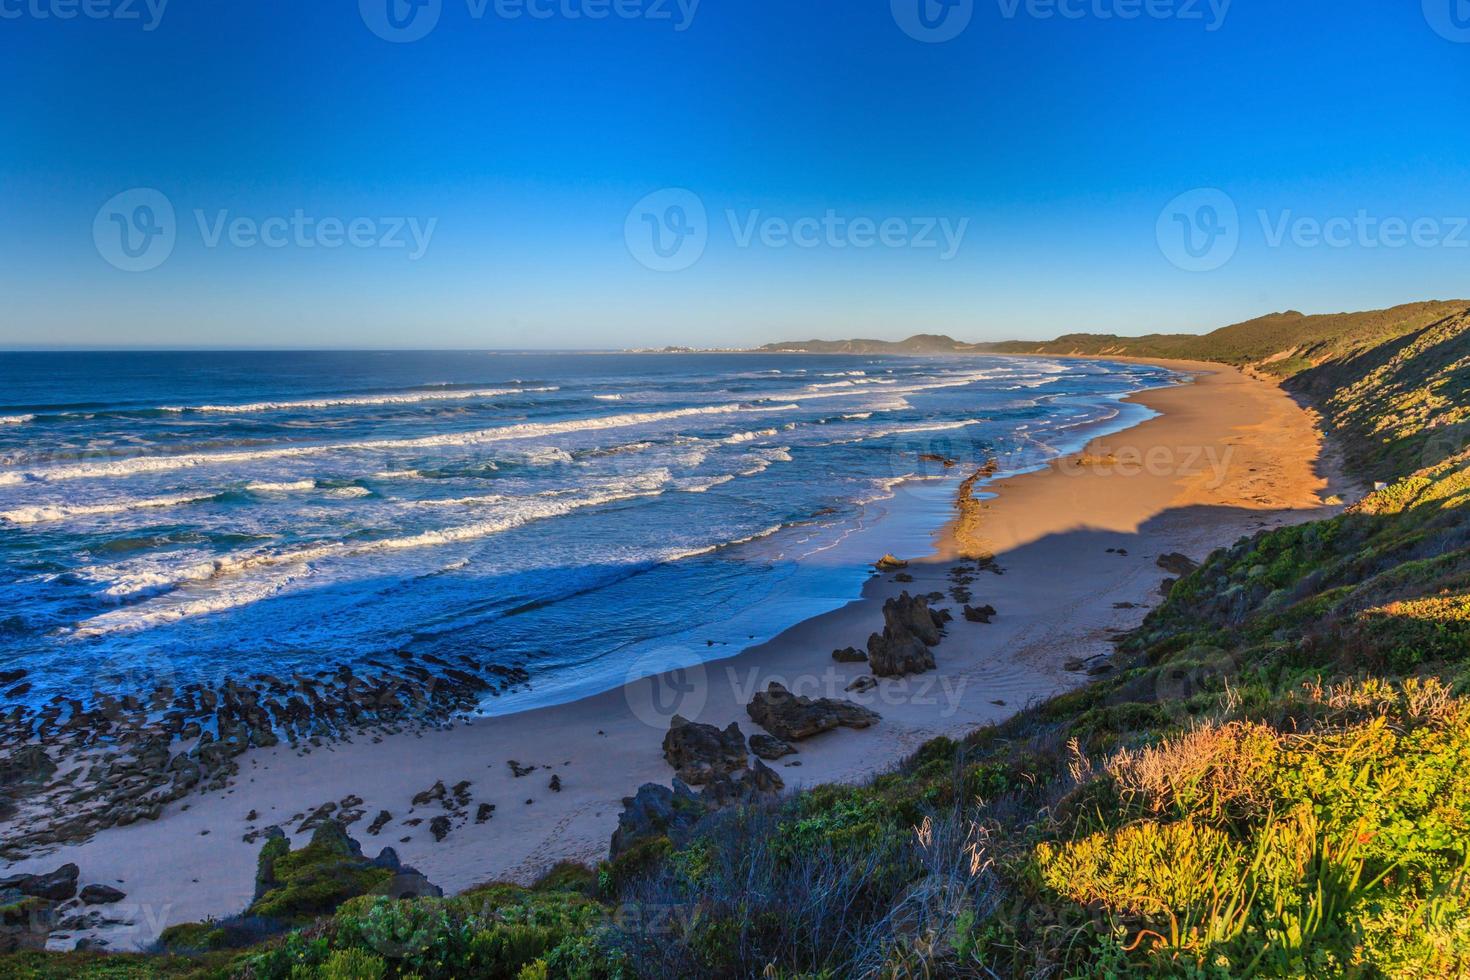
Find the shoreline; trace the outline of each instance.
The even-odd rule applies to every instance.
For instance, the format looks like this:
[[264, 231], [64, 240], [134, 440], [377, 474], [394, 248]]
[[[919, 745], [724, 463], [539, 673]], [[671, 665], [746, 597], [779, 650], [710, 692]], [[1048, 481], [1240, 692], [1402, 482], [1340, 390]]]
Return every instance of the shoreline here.
[[[1178, 552], [1196, 559], [1259, 528], [1329, 516], [1341, 477], [1317, 472], [1323, 444], [1309, 417], [1281, 388], [1222, 365], [1149, 359], [1098, 358], [1158, 365], [1194, 377], [1194, 383], [1148, 390], [1125, 399], [1162, 414], [1117, 432], [1091, 438], [1082, 450], [1035, 471], [994, 481], [935, 536], [936, 554], [912, 562], [903, 575], [873, 574], [856, 601], [809, 619], [735, 655], [563, 704], [386, 737], [359, 736], [303, 754], [284, 747], [249, 751], [232, 786], [170, 805], [161, 819], [108, 830], [87, 841], [14, 863], [6, 873], [44, 871], [71, 860], [89, 881], [116, 883], [129, 897], [115, 912], [129, 924], [57, 936], [59, 949], [89, 935], [118, 950], [147, 946], [165, 925], [240, 912], [250, 900], [258, 844], [241, 838], [278, 823], [300, 844], [300, 821], [324, 803], [358, 797], [367, 816], [386, 810], [393, 818], [374, 839], [365, 820], [348, 828], [369, 851], [388, 845], [449, 893], [496, 879], [528, 881], [560, 859], [593, 863], [604, 857], [622, 802], [643, 783], [672, 780], [659, 747], [673, 712], [722, 727], [736, 721], [747, 736], [760, 732], [743, 710], [754, 691], [776, 679], [799, 695], [849, 698], [880, 712], [884, 721], [863, 732], [840, 730], [798, 744], [799, 754], [773, 764], [789, 789], [825, 782], [854, 782], [885, 771], [935, 736], [963, 734], [1086, 681], [1086, 674], [1063, 669], [1068, 661], [1094, 662], [1111, 651], [1111, 636], [1138, 625], [1169, 574], [1155, 564], [1160, 555]], [[831, 650], [865, 645], [868, 634], [881, 627], [883, 602], [903, 591], [944, 594], [934, 605], [956, 613], [930, 674], [884, 681], [864, 696], [843, 693], [867, 666], [834, 663]], [[442, 808], [409, 801], [440, 781], [449, 786], [467, 780], [473, 804], [493, 804], [496, 812], [483, 823], [459, 817], [442, 843], [434, 841], [427, 824]], [[965, 594], [1000, 611], [993, 625], [968, 623], [962, 615]]]

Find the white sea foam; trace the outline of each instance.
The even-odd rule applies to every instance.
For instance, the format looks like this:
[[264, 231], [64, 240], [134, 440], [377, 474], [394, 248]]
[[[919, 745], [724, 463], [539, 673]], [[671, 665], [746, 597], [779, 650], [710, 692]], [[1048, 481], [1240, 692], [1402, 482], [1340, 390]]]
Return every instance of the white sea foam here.
[[623, 400], [623, 394], [599, 394], [593, 396], [595, 400], [604, 401], [619, 401]]
[[659, 555], [660, 562], [671, 563], [716, 552], [723, 549], [753, 542], [773, 535], [784, 529], [786, 525], [778, 524], [747, 536], [697, 548], [672, 550]]
[[0, 416], [0, 425], [19, 425], [35, 420], [35, 415], [31, 414], [24, 415], [4, 416]]
[[764, 429], [760, 430], [743, 432], [734, 434], [722, 440], [723, 444], [734, 445], [749, 442], [761, 438], [773, 436], [777, 434], [777, 429]]
[[351, 499], [365, 497], [371, 495], [371, 491], [365, 488], [358, 486], [349, 486], [345, 487], [335, 488], [327, 491], [324, 496], [341, 499]]
[[48, 504], [28, 506], [0, 512], [0, 521], [16, 524], [30, 524], [60, 521], [82, 517], [119, 514], [137, 510], [165, 508], [212, 500], [215, 495], [182, 494], [155, 498], [124, 500], [95, 504]]
[[725, 474], [720, 476], [708, 477], [697, 477], [684, 479], [676, 482], [676, 489], [683, 492], [692, 493], [702, 493], [721, 485], [728, 483], [737, 478], [734, 474]]
[[262, 481], [252, 482], [246, 485], [246, 490], [254, 492], [267, 493], [285, 493], [312, 490], [316, 488], [316, 481], [311, 479], [286, 482], [270, 482]]
[[795, 405], [747, 405], [738, 403], [649, 412], [634, 413], [543, 423], [524, 423], [474, 431], [395, 440], [377, 440], [214, 453], [134, 457], [99, 463], [76, 464], [32, 471], [0, 473], [0, 485], [14, 485], [30, 480], [51, 481], [91, 478], [121, 477], [144, 473], [155, 473], [202, 466], [306, 457], [332, 452], [398, 450], [471, 445], [633, 426], [698, 416], [744, 413], [765, 413], [792, 410]]
[[161, 406], [160, 411], [176, 413], [226, 413], [237, 414], [336, 407], [393, 405], [440, 401], [470, 400], [533, 393], [558, 391], [557, 387], [537, 387], [533, 388], [510, 388], [467, 390], [423, 391], [353, 396], [341, 396], [289, 401], [271, 401], [231, 405]]
[[[333, 541], [290, 549], [221, 557], [174, 570], [170, 576], [151, 570], [118, 574], [121, 569], [103, 567], [82, 570], [90, 577], [104, 581], [110, 573], [116, 576], [106, 593], [118, 597], [156, 592], [168, 587], [215, 585], [228, 577], [233, 584], [203, 595], [168, 596], [96, 616], [77, 625], [77, 636], [94, 636], [149, 628], [191, 617], [247, 605], [274, 594], [310, 569], [305, 566], [329, 558], [347, 558], [466, 542], [496, 535], [532, 522], [558, 517], [580, 510], [626, 500], [663, 494], [671, 481], [668, 469], [661, 469], [604, 484], [578, 497], [575, 491], [555, 491], [517, 499], [500, 513], [475, 523], [375, 541]], [[240, 580], [246, 573], [288, 567], [289, 571], [266, 578]]]

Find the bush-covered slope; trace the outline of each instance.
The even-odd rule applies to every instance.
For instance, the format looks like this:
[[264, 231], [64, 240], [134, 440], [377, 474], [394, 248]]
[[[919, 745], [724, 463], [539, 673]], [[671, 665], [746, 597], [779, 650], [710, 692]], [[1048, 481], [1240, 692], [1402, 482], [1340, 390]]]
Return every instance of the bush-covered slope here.
[[1017, 341], [980, 345], [989, 352], [1005, 353], [1076, 354], [1181, 358], [1243, 365], [1252, 364], [1278, 377], [1289, 377], [1322, 362], [1338, 363], [1470, 308], [1470, 300], [1420, 302], [1377, 311], [1314, 315], [1310, 316], [1295, 312], [1275, 313], [1200, 335], [1154, 335], [1132, 338], [1112, 335], [1072, 334], [1044, 343]]
[[[1338, 352], [1292, 382], [1313, 397], [1362, 474], [1390, 483], [1332, 520], [1257, 534], [1211, 556], [1120, 646], [1111, 675], [959, 741], [935, 740], [900, 768], [864, 786], [832, 786], [710, 815], [681, 810], [598, 869], [559, 868], [532, 890], [496, 885], [451, 899], [353, 898], [319, 921], [243, 950], [206, 952], [194, 959], [24, 955], [0, 959], [0, 976], [235, 976], [259, 978], [500, 977], [1337, 977], [1470, 977], [1470, 452], [1454, 434], [1465, 419], [1470, 316], [1425, 322], [1365, 351], [1343, 337], [1320, 339]], [[207, 924], [173, 936], [225, 935]]]

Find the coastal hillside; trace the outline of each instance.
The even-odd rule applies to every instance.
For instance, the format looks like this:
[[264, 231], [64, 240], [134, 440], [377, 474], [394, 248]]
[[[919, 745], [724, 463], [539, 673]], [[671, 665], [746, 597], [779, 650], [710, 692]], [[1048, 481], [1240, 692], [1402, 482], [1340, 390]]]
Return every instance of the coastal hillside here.
[[833, 341], [813, 340], [771, 343], [758, 349], [764, 353], [861, 354], [907, 354], [911, 355], [973, 353], [981, 350], [983, 345], [966, 344], [944, 335], [915, 335], [903, 341], [889, 341], [858, 339]]
[[[733, 787], [725, 798], [647, 785], [629, 800], [607, 861], [597, 867], [559, 866], [531, 888], [492, 883], [452, 898], [431, 897], [408, 870], [370, 859], [329, 819], [306, 848], [264, 842], [253, 903], [236, 918], [170, 928], [155, 956], [19, 952], [0, 959], [1, 976], [329, 978], [902, 977], [1470, 977], [1470, 396], [1470, 313], [1463, 304], [1424, 304], [1342, 319], [1281, 316], [1221, 330], [1214, 355], [1231, 363], [1272, 361], [1336, 436], [1355, 475], [1376, 489], [1332, 519], [1255, 533], [1198, 564], [1171, 555], [1165, 597], [1089, 684], [958, 740], [938, 739], [871, 783], [777, 795]], [[42, 900], [21, 897], [3, 909], [8, 925], [41, 914]], [[1169, 354], [1204, 359], [1203, 347]]]
[[1255, 365], [1276, 377], [1289, 377], [1321, 363], [1341, 364], [1354, 355], [1415, 332], [1470, 307], [1470, 300], [1416, 302], [1382, 310], [1348, 313], [1308, 315], [1293, 311], [1269, 314], [1246, 322], [1226, 326], [1203, 335], [1154, 335], [1132, 338], [1109, 335], [1073, 334], [1045, 343], [1014, 341], [983, 345], [988, 352], [1001, 353], [1063, 354], [1162, 357], [1220, 362], [1238, 366]]
[[1348, 313], [1308, 315], [1293, 311], [1274, 313], [1202, 334], [1153, 334], [1135, 337], [1082, 333], [1065, 335], [1048, 342], [1016, 341], [965, 343], [943, 335], [921, 335], [897, 342], [865, 340], [781, 342], [760, 348], [766, 352], [889, 354], [995, 353], [1151, 357], [1219, 362], [1239, 366], [1252, 366], [1275, 377], [1288, 378], [1322, 364], [1350, 373], [1357, 368], [1350, 363], [1355, 355], [1371, 351], [1390, 341], [1410, 335], [1470, 308], [1470, 300], [1416, 302], [1382, 310]]

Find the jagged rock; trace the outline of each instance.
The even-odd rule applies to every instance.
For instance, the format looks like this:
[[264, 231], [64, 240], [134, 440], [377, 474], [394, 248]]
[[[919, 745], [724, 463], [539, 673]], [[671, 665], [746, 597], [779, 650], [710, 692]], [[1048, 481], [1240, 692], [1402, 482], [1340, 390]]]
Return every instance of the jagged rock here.
[[114, 904], [126, 898], [126, 894], [120, 890], [104, 884], [89, 884], [80, 891], [80, 898], [83, 903], [88, 905], [109, 904]]
[[508, 760], [508, 765], [511, 769], [515, 778], [521, 778], [533, 772], [537, 767], [533, 765], [531, 766], [523, 766], [514, 760]]
[[861, 693], [866, 693], [878, 687], [878, 680], [874, 677], [867, 674], [856, 679], [845, 688], [846, 692]]
[[932, 670], [936, 667], [933, 655], [928, 648], [937, 645], [942, 637], [940, 627], [947, 621], [945, 617], [930, 610], [926, 599], [912, 597], [907, 591], [884, 604], [885, 625], [882, 633], [875, 633], [869, 639], [868, 658], [873, 674], [880, 677], [903, 676]]
[[796, 753], [796, 749], [785, 741], [764, 733], [758, 733], [750, 736], [749, 742], [752, 752], [761, 759], [771, 761]]
[[435, 801], [443, 800], [447, 792], [442, 780], [436, 782], [430, 789], [416, 794], [412, 799], [412, 805], [416, 807]]
[[720, 809], [731, 805], [751, 803], [760, 798], [778, 795], [784, 788], [784, 782], [778, 774], [757, 759], [753, 767], [728, 776], [721, 776], [713, 780], [700, 796], [701, 800], [715, 809]]
[[905, 590], [899, 597], [887, 601], [884, 606], [885, 627], [896, 630], [905, 629], [929, 646], [939, 645], [942, 637], [940, 629], [944, 621], [939, 615], [932, 612], [926, 599], [913, 597]]
[[1175, 586], [1179, 580], [1173, 578], [1163, 580], [1158, 591], [1163, 597], [1168, 598], [1171, 594]]
[[839, 663], [866, 663], [868, 658], [866, 653], [853, 647], [849, 647], [841, 650], [834, 650], [832, 655], [834, 660]]
[[1070, 657], [1065, 660], [1063, 664], [1063, 670], [1070, 672], [1080, 672], [1085, 669], [1086, 663], [1082, 658]]
[[683, 781], [675, 779], [672, 789], [658, 784], [644, 784], [634, 797], [623, 798], [624, 809], [620, 816], [610, 844], [610, 858], [616, 858], [637, 841], [650, 837], [667, 836], [677, 844], [688, 838], [688, 833], [706, 811], [706, 806]]
[[367, 829], [368, 834], [376, 835], [381, 831], [383, 827], [393, 819], [392, 814], [386, 810], [381, 810], [371, 823]]
[[702, 785], [720, 777], [748, 767], [748, 760], [744, 736], [737, 723], [732, 723], [723, 731], [712, 725], [692, 722], [676, 714], [663, 741], [663, 756], [675, 770], [679, 778], [690, 785]]
[[1187, 576], [1200, 566], [1187, 556], [1179, 553], [1168, 553], [1159, 557], [1156, 562], [1159, 567], [1173, 575], [1180, 577]]
[[874, 675], [885, 677], [898, 677], [924, 672], [935, 669], [936, 663], [931, 649], [917, 637], [906, 631], [896, 631], [886, 626], [884, 632], [873, 634], [869, 640], [869, 665]]
[[903, 569], [909, 566], [909, 562], [901, 560], [890, 554], [886, 554], [876, 562], [874, 567], [880, 571], [887, 571]]
[[494, 804], [483, 803], [478, 806], [475, 820], [477, 824], [482, 824], [488, 821], [493, 815], [496, 808]]
[[451, 822], [448, 816], [441, 815], [432, 819], [430, 823], [430, 830], [436, 842], [440, 842], [447, 837], [451, 829]]
[[40, 789], [55, 773], [58, 767], [41, 745], [26, 745], [0, 760], [0, 789], [18, 795], [28, 790]]
[[758, 692], [747, 707], [748, 714], [759, 725], [775, 736], [787, 741], [798, 741], [838, 727], [866, 728], [882, 719], [877, 713], [851, 702], [832, 699], [815, 700], [795, 695], [778, 683], [772, 681], [766, 692]]
[[993, 618], [997, 613], [993, 606], [987, 605], [978, 608], [967, 605], [964, 609], [964, 615], [967, 621], [984, 624], [990, 624]]
[[563, 787], [559, 775], [554, 774], [549, 783], [549, 789], [554, 792], [561, 792]]
[[0, 891], [12, 890], [24, 896], [59, 902], [69, 900], [77, 894], [77, 884], [80, 870], [76, 864], [69, 863], [48, 874], [33, 875], [23, 874], [0, 879]]

